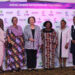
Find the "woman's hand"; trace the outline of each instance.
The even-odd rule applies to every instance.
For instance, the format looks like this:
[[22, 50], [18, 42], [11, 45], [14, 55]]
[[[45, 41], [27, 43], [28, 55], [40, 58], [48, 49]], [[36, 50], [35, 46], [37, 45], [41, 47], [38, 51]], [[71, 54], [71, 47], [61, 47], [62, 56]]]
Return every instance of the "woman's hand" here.
[[29, 41], [34, 42], [35, 40], [33, 38], [29, 38]]
[[72, 40], [72, 43], [75, 44], [75, 40]]
[[57, 45], [54, 45], [54, 48], [57, 48]]
[[39, 45], [38, 47], [42, 50], [43, 50], [43, 45]]
[[65, 49], [68, 49], [68, 42], [65, 46]]
[[9, 36], [8, 39], [7, 39], [10, 44], [11, 40]]

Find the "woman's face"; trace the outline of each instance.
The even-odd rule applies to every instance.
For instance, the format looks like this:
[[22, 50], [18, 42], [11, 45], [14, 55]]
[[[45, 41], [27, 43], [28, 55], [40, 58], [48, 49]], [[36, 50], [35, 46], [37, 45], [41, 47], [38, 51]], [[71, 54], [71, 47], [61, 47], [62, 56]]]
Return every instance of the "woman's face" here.
[[35, 22], [33, 18], [32, 19], [31, 17], [29, 21], [30, 25], [34, 25]]
[[61, 24], [61, 28], [65, 28], [66, 25], [64, 21], [62, 21]]
[[47, 29], [51, 28], [51, 27], [50, 23], [46, 23], [46, 27]]
[[13, 18], [13, 25], [17, 25], [17, 21], [18, 22], [17, 18]]

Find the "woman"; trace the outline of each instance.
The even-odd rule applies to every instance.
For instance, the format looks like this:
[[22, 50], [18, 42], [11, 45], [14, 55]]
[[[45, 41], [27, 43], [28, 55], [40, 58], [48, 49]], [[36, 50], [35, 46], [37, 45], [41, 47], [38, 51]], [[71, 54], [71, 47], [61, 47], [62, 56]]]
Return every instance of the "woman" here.
[[37, 51], [41, 45], [41, 34], [40, 27], [34, 24], [35, 22], [35, 17], [32, 16], [28, 18], [28, 23], [31, 24], [26, 26], [24, 31], [25, 41], [25, 46], [27, 57], [27, 68], [30, 70], [37, 68], [36, 67], [37, 53]]
[[4, 41], [5, 43], [4, 34], [4, 26], [3, 21], [4, 20], [0, 19], [0, 72], [2, 72], [2, 66], [3, 62], [4, 50]]
[[75, 70], [75, 15], [73, 18], [73, 25], [71, 27], [71, 43], [70, 52], [72, 53], [73, 65], [73, 70]]
[[61, 20], [61, 27], [58, 31], [57, 34], [58, 32], [58, 41], [59, 39], [58, 46], [58, 56], [61, 69], [62, 67], [66, 67], [66, 60], [68, 57], [69, 51], [68, 47], [69, 47], [70, 33], [70, 29], [66, 26], [66, 21], [65, 20]]
[[7, 31], [7, 36], [6, 34], [7, 38], [8, 46], [6, 51], [6, 55], [7, 61], [6, 59], [7, 63], [6, 62], [7, 69], [11, 69], [13, 72], [13, 70], [18, 71], [22, 68], [20, 67], [23, 67], [25, 63], [25, 60], [24, 55], [25, 57], [24, 52], [24, 39], [22, 29], [19, 25], [17, 25], [18, 20], [17, 17], [13, 17], [12, 19], [12, 23], [13, 25], [8, 28]]
[[43, 46], [42, 44], [43, 55], [42, 53], [43, 57], [43, 67], [46, 69], [53, 69], [54, 67], [55, 59], [54, 61], [55, 57], [55, 50], [57, 46], [57, 35], [55, 31], [52, 27], [52, 23], [50, 21], [46, 21], [45, 23], [44, 21], [44, 27], [46, 28], [42, 29], [42, 38]]

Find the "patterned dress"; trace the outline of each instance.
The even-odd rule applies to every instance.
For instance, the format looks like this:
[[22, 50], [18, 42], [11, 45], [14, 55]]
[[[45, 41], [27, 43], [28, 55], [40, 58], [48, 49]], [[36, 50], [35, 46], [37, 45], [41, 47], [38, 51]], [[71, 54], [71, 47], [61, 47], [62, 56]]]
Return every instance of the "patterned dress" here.
[[[10, 40], [10, 44], [12, 44], [10, 46], [6, 48], [6, 66], [8, 70], [10, 70], [20, 68], [24, 66], [25, 64], [25, 58], [24, 45], [24, 39], [22, 31], [22, 28], [19, 26], [18, 25], [16, 29], [14, 26], [10, 26], [7, 30], [7, 36], [6, 34], [7, 38], [11, 39]], [[8, 40], [8, 42], [9, 42], [9, 41]]]
[[43, 59], [43, 67], [46, 68], [51, 69], [49, 68], [54, 68], [55, 59], [54, 61], [55, 55], [55, 51], [57, 44], [57, 37], [56, 33], [53, 29], [49, 31], [48, 31], [45, 29], [43, 29], [42, 32], [42, 37], [43, 47], [42, 45], [43, 53], [42, 55]]

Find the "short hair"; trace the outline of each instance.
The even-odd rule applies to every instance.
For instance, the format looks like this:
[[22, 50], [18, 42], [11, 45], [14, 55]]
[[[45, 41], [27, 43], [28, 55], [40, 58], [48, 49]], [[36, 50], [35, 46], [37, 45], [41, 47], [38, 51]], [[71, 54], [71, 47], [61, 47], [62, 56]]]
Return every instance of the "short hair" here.
[[49, 23], [52, 29], [52, 22], [50, 21], [45, 21], [43, 25], [45, 28], [46, 26], [46, 24]]
[[66, 24], [66, 21], [63, 19], [60, 21], [63, 22]]
[[15, 18], [18, 20], [18, 18], [17, 17], [13, 17], [12, 18], [11, 22], [12, 20], [12, 24], [14, 19]]
[[34, 16], [32, 16], [28, 18], [28, 23], [30, 23], [30, 19], [33, 18], [35, 23], [36, 21]]
[[0, 27], [3, 31], [4, 29], [3, 19], [1, 19], [0, 17]]

